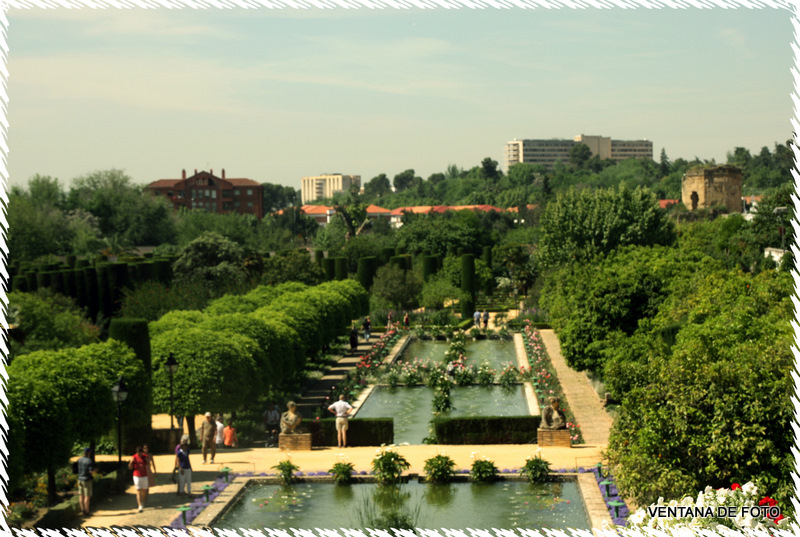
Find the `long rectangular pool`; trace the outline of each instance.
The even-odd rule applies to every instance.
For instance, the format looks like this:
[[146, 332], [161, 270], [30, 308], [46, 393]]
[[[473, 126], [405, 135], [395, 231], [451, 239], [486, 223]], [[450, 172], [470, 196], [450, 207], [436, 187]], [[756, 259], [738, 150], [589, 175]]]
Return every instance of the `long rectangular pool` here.
[[372, 484], [341, 486], [325, 483], [308, 483], [284, 486], [253, 483], [222, 518], [212, 525], [218, 528], [265, 528], [326, 529], [375, 527], [392, 516], [406, 519], [412, 526], [421, 528], [480, 529], [522, 527], [536, 529], [591, 529], [591, 524], [577, 483], [570, 480], [534, 485], [521, 481], [506, 481], [489, 484], [455, 483], [440, 485], [413, 482], [397, 487], [382, 487]]

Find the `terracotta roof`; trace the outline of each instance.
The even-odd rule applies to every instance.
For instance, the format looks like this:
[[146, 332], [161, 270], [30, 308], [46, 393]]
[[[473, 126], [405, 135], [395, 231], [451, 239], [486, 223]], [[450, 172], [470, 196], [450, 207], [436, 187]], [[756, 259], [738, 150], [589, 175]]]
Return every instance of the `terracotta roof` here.
[[160, 179], [149, 184], [144, 187], [147, 188], [161, 188], [174, 187], [177, 183], [181, 181], [181, 179]]
[[671, 205], [675, 205], [679, 203], [679, 200], [675, 199], [663, 199], [658, 201], [661, 209], [665, 209], [669, 206]]
[[762, 196], [758, 195], [753, 195], [751, 196], [742, 196], [742, 199], [746, 201], [746, 203], [751, 204], [755, 201], [757, 202], [762, 200]]
[[333, 207], [330, 207], [322, 205], [303, 205], [300, 210], [305, 214], [309, 215], [314, 214], [327, 214], [328, 211], [333, 210]]
[[369, 205], [366, 209], [367, 214], [384, 213], [391, 213], [391, 211], [387, 209], [374, 205]]

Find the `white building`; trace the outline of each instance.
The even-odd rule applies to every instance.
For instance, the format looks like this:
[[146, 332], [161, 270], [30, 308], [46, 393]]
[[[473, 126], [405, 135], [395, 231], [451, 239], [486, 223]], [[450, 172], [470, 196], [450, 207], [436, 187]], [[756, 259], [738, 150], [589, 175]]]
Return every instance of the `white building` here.
[[572, 140], [562, 139], [535, 139], [515, 140], [507, 142], [504, 153], [506, 171], [512, 165], [518, 163], [538, 164], [551, 168], [558, 162], [569, 163], [569, 153], [573, 146], [580, 143], [587, 145], [592, 152], [592, 156], [598, 156], [601, 160], [610, 159], [618, 162], [631, 158], [640, 158], [653, 159], [653, 143], [648, 140], [634, 140], [630, 141], [614, 140], [608, 137], [581, 134], [576, 136]]
[[353, 186], [360, 188], [360, 175], [346, 175], [335, 173], [333, 174], [323, 174], [318, 176], [302, 177], [301, 195], [303, 204], [310, 204], [319, 199], [331, 199], [336, 192], [348, 191]]

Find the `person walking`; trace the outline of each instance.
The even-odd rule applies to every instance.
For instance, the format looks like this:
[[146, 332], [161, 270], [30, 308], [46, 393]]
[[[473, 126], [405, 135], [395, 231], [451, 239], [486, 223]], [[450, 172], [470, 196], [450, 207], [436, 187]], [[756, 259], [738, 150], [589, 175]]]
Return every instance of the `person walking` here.
[[77, 462], [78, 489], [79, 493], [79, 499], [81, 511], [84, 516], [90, 516], [90, 505], [93, 488], [93, 475], [95, 471], [95, 464], [91, 457], [91, 449], [87, 446], [84, 450], [84, 454]]
[[473, 315], [473, 319], [474, 325], [475, 327], [480, 328], [481, 316], [480, 310], [476, 310]]
[[338, 447], [343, 448], [347, 448], [346, 434], [348, 427], [348, 416], [353, 408], [350, 404], [346, 402], [344, 394], [341, 394], [338, 401], [329, 406], [328, 410], [336, 416], [336, 427], [337, 431]]
[[224, 438], [224, 426], [222, 422], [222, 417], [221, 413], [216, 415], [215, 423], [217, 428], [216, 430], [215, 443], [217, 447], [223, 446]]
[[410, 317], [408, 312], [406, 312], [403, 319], [403, 324], [405, 329], [408, 330], [410, 327]]
[[364, 321], [362, 327], [364, 331], [364, 337], [366, 342], [369, 342], [371, 330], [371, 323], [370, 318], [371, 317], [367, 316]]
[[207, 455], [210, 450], [210, 463], [214, 465], [214, 460], [216, 452], [216, 448], [215, 439], [217, 431], [217, 425], [210, 412], [205, 412], [205, 421], [201, 424], [200, 433], [202, 444], [202, 448], [203, 464], [207, 464]]
[[232, 419], [227, 419], [227, 425], [224, 429], [223, 433], [224, 437], [224, 448], [234, 448], [238, 447], [238, 437], [235, 429], [232, 425]]
[[148, 470], [149, 466], [148, 457], [144, 452], [142, 446], [137, 446], [136, 451], [128, 465], [129, 469], [133, 470], [133, 478], [134, 484], [137, 494], [138, 512], [142, 512], [146, 504], [149, 492], [149, 487]]
[[487, 310], [485, 308], [482, 314], [483, 326], [485, 330], [488, 326], [489, 318], [489, 314]]
[[357, 351], [358, 341], [358, 331], [356, 327], [355, 322], [351, 328], [349, 336], [349, 340], [351, 352], [355, 353]]
[[188, 438], [182, 438], [176, 454], [175, 465], [178, 475], [178, 488], [177, 495], [181, 496], [185, 494], [191, 496], [192, 470], [189, 455], [189, 442]]

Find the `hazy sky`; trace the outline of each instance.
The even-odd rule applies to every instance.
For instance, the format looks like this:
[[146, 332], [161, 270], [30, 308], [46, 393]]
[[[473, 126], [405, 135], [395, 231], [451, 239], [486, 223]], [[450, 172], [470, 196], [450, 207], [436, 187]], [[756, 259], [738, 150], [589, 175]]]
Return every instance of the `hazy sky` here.
[[653, 141], [656, 160], [664, 147], [669, 157], [724, 159], [736, 145], [755, 152], [791, 138], [793, 67], [791, 12], [777, 9], [690, 9], [526, 10], [192, 10], [13, 10], [9, 11], [9, 167], [11, 184], [24, 185], [33, 173], [58, 177], [66, 187], [72, 178], [99, 169], [123, 168], [138, 184], [180, 176], [181, 169], [226, 169], [226, 175], [300, 187], [301, 176], [332, 172], [361, 175], [364, 182], [382, 171], [391, 177], [410, 167], [424, 178], [453, 164], [469, 169], [488, 155], [502, 164], [504, 143], [515, 138], [571, 138], [579, 133]]

